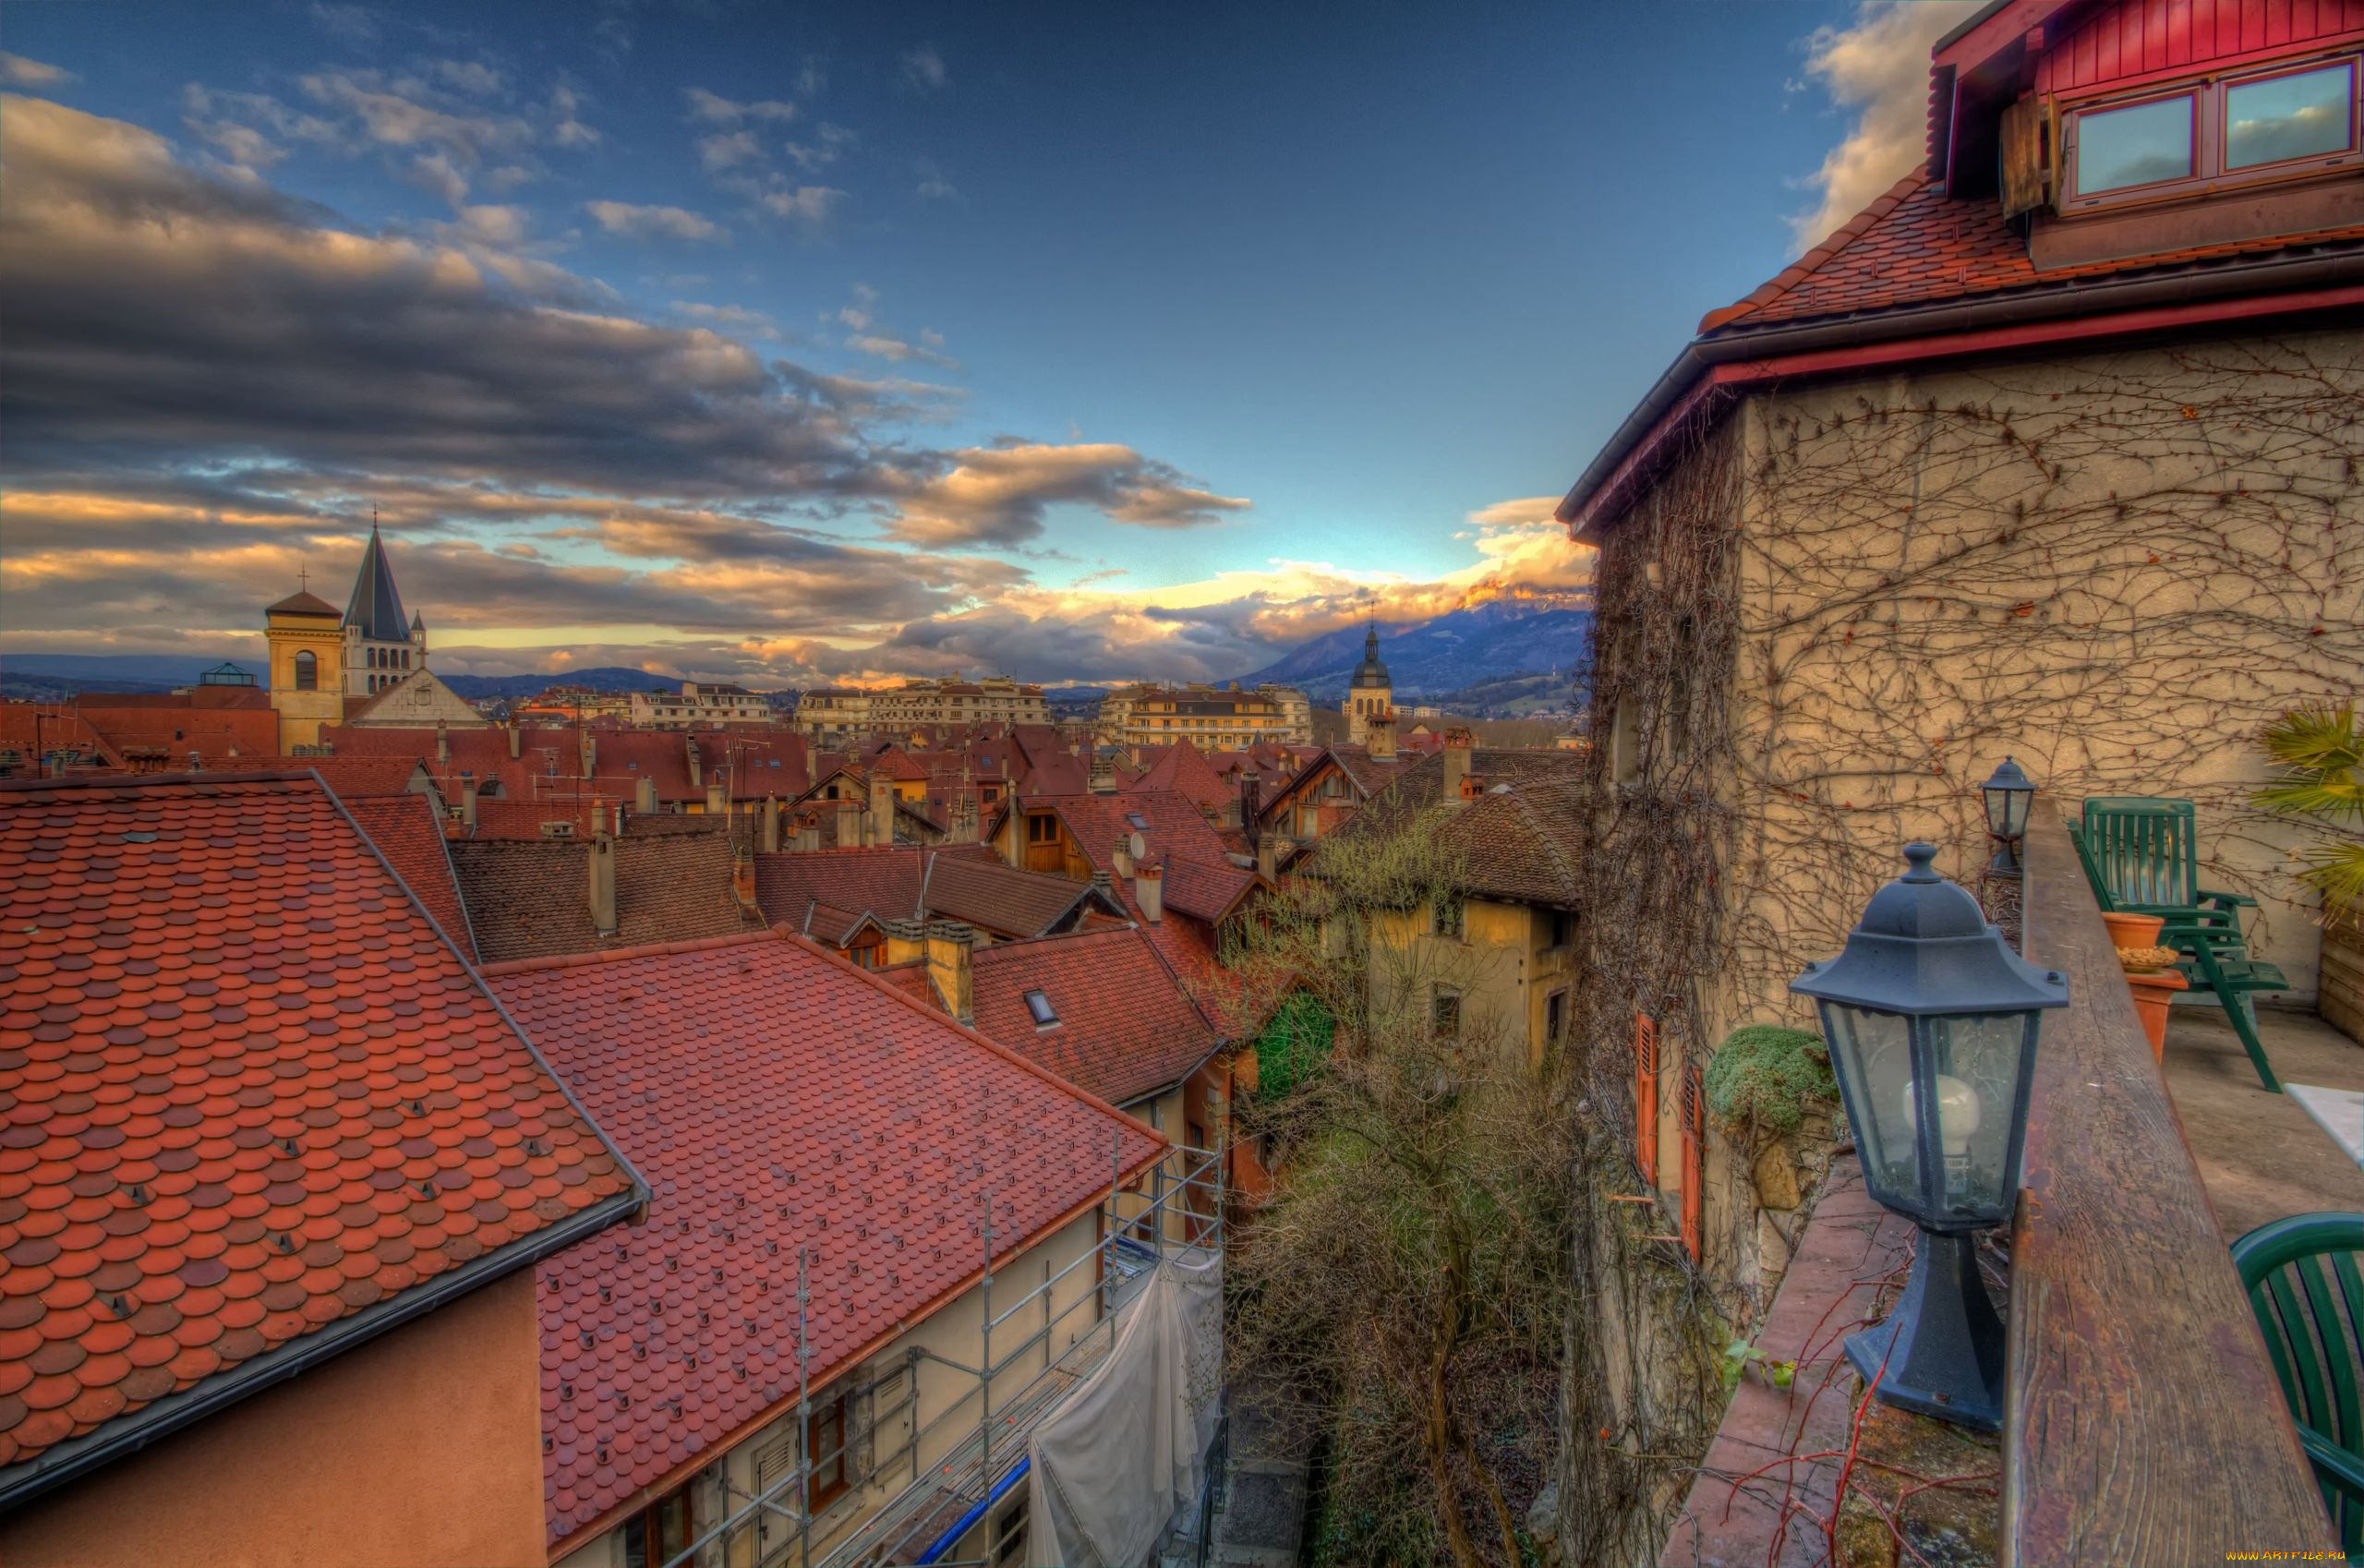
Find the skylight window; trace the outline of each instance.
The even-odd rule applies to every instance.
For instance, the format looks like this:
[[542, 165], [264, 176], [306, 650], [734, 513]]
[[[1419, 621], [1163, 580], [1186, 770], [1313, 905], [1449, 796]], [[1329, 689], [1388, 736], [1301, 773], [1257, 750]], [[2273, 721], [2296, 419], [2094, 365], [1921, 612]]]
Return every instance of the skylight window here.
[[1039, 1030], [1055, 1026], [1060, 1021], [1044, 991], [1034, 989], [1024, 992], [1024, 1000], [1035, 1025]]
[[1136, 831], [1147, 831], [1151, 826], [1151, 823], [1142, 813], [1136, 812], [1128, 812], [1125, 816], [1129, 826]]

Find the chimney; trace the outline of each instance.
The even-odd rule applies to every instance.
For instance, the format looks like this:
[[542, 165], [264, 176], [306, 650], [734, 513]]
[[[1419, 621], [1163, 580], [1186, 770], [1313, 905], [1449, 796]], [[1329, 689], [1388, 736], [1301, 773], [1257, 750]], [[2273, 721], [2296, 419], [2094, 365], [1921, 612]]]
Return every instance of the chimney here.
[[758, 840], [762, 851], [767, 853], [778, 852], [780, 847], [780, 826], [778, 806], [776, 799], [767, 797], [761, 804]]
[[802, 851], [814, 851], [820, 848], [819, 817], [817, 812], [800, 813], [796, 848]]
[[977, 797], [972, 793], [965, 793], [959, 797], [954, 804], [953, 824], [950, 838], [956, 843], [972, 843], [978, 840], [980, 834], [979, 810]]
[[1368, 725], [1367, 753], [1374, 760], [1393, 760], [1396, 754], [1395, 735], [1395, 715], [1392, 708], [1371, 717]]
[[962, 922], [933, 919], [926, 923], [926, 954], [930, 978], [947, 1010], [964, 1024], [973, 1023], [972, 985], [972, 950], [975, 938], [974, 929]]
[[1442, 742], [1443, 780], [1441, 798], [1446, 802], [1466, 798], [1471, 794], [1471, 777], [1470, 766], [1473, 740], [1471, 732], [1466, 728], [1453, 728], [1445, 732]]
[[1130, 879], [1133, 870], [1132, 859], [1129, 852], [1130, 834], [1121, 834], [1116, 838], [1112, 857], [1114, 874], [1116, 877]]
[[706, 783], [706, 812], [711, 815], [721, 815], [727, 814], [729, 807], [726, 786], [723, 780], [717, 778]]
[[734, 895], [742, 910], [753, 912], [757, 909], [754, 863], [753, 854], [742, 849], [734, 853], [732, 866], [732, 885]]
[[595, 932], [601, 936], [613, 935], [618, 928], [615, 839], [602, 830], [595, 833], [590, 844], [588, 902]]
[[478, 824], [478, 808], [479, 782], [471, 772], [463, 774], [461, 783], [461, 819], [469, 835], [473, 835]]
[[1153, 925], [1162, 923], [1163, 904], [1162, 889], [1163, 865], [1144, 864], [1136, 866], [1133, 878], [1135, 898], [1145, 922]]
[[521, 731], [513, 721], [507, 728], [507, 735], [509, 754], [512, 760], [517, 760], [521, 754]]
[[697, 789], [704, 785], [702, 754], [694, 738], [685, 740], [686, 764], [691, 788]]
[[894, 787], [882, 767], [873, 767], [868, 778], [868, 842], [874, 845], [891, 845], [894, 840]]
[[448, 766], [451, 759], [448, 723], [439, 719], [437, 726], [436, 753], [438, 767]]
[[1252, 845], [1258, 843], [1261, 837], [1260, 817], [1260, 777], [1254, 772], [1243, 768], [1239, 776], [1239, 809], [1241, 819], [1240, 826]]
[[581, 776], [587, 780], [596, 777], [597, 750], [596, 737], [587, 729], [580, 731], [579, 747]]
[[841, 799], [837, 803], [837, 813], [835, 847], [841, 850], [858, 847], [862, 842], [862, 808], [860, 802], [851, 799]]
[[1282, 838], [1277, 832], [1260, 836], [1256, 845], [1257, 872], [1267, 883], [1277, 882], [1279, 874], [1278, 862], [1282, 847]]
[[1095, 747], [1092, 754], [1088, 782], [1089, 790], [1093, 793], [1114, 793], [1116, 787], [1113, 758]]
[[655, 814], [658, 809], [655, 780], [650, 777], [644, 776], [634, 779], [634, 797], [633, 804], [633, 811], [642, 814]]
[[917, 919], [889, 918], [881, 920], [880, 923], [886, 939], [886, 960], [890, 964], [901, 963], [915, 958], [925, 958], [927, 950], [926, 939], [928, 922]]

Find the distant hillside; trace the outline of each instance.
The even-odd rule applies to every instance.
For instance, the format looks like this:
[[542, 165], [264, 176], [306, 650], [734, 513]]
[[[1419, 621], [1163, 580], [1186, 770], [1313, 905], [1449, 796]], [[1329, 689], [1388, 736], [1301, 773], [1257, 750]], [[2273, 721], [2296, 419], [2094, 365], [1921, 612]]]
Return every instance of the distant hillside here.
[[[60, 696], [80, 691], [107, 692], [162, 692], [194, 683], [200, 672], [226, 661], [223, 655], [83, 655], [23, 653], [0, 655], [0, 685], [6, 685], [8, 695]], [[228, 658], [262, 682], [267, 673], [260, 660]]]
[[[1592, 610], [1566, 596], [1495, 598], [1417, 623], [1380, 627], [1380, 654], [1390, 671], [1397, 699], [1458, 693], [1488, 681], [1555, 669], [1563, 682], [1589, 658]], [[1296, 685], [1319, 702], [1339, 701], [1363, 655], [1364, 628], [1353, 625], [1312, 639], [1264, 669], [1238, 677], [1243, 687], [1268, 681]]]
[[624, 667], [602, 667], [553, 672], [489, 676], [446, 673], [439, 670], [437, 675], [459, 695], [472, 700], [488, 697], [517, 698], [536, 696], [552, 684], [568, 684], [599, 692], [627, 692], [663, 689], [678, 691], [683, 678]]
[[1421, 705], [1439, 707], [1448, 713], [1495, 718], [1522, 718], [1539, 713], [1564, 714], [1573, 712], [1583, 697], [1581, 674], [1560, 673], [1521, 673], [1481, 681], [1453, 692], [1423, 694]]

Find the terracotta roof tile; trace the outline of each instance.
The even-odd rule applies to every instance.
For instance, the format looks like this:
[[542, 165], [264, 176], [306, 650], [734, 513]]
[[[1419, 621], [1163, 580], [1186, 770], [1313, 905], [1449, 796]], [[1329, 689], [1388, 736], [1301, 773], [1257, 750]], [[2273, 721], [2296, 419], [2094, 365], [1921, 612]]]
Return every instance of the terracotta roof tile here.
[[1863, 315], [2022, 290], [2068, 286], [2090, 279], [2148, 271], [2203, 267], [2214, 261], [2321, 247], [2350, 247], [2364, 241], [2364, 226], [2229, 244], [2204, 246], [2037, 271], [2029, 257], [2025, 241], [2002, 219], [1994, 198], [1955, 199], [1922, 171], [1905, 176], [1854, 218], [1743, 300], [1707, 314], [1698, 325], [1702, 337], [1812, 319]]
[[[978, 1029], [991, 1039], [1101, 1098], [1120, 1105], [1166, 1087], [1188, 1074], [1217, 1048], [1220, 1039], [1140, 930], [1127, 929], [995, 944], [974, 950], [971, 997]], [[1042, 991], [1059, 1019], [1055, 1026], [1037, 1028], [1025, 998], [1028, 991]]]
[[994, 1196], [995, 1256], [1006, 1259], [1092, 1203], [1108, 1188], [1112, 1143], [1121, 1138], [1128, 1173], [1158, 1152], [1156, 1135], [961, 1029], [886, 980], [868, 975], [799, 937], [763, 935], [496, 969], [491, 983], [649, 1178], [655, 1194], [646, 1224], [597, 1236], [542, 1265], [542, 1386], [549, 1536], [561, 1543], [634, 1498], [709, 1460], [718, 1442], [791, 1406], [798, 1394], [796, 1271], [801, 1248], [810, 1280], [810, 1382], [818, 1391], [883, 1337], [967, 1290], [983, 1263], [973, 1227], [986, 1195]]
[[111, 1424], [163, 1418], [156, 1402], [491, 1253], [633, 1189], [626, 1171], [318, 779], [296, 777], [0, 786], [0, 1254], [10, 1261], [0, 1281], [0, 1466], [18, 1466]]
[[446, 936], [471, 960], [476, 956], [469, 923], [461, 901], [438, 813], [428, 797], [416, 793], [348, 799], [344, 806], [414, 895], [440, 925]]

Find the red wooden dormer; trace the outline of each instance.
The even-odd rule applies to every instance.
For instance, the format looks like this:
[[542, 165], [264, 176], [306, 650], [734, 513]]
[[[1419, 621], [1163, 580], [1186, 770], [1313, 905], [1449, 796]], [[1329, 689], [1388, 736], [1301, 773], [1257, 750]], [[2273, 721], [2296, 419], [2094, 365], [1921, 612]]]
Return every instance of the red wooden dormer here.
[[1933, 56], [1929, 173], [1955, 199], [1993, 198], [2006, 218], [2022, 221], [2030, 261], [2040, 271], [2338, 228], [2364, 222], [2364, 0], [1999, 0], [1940, 42]]

